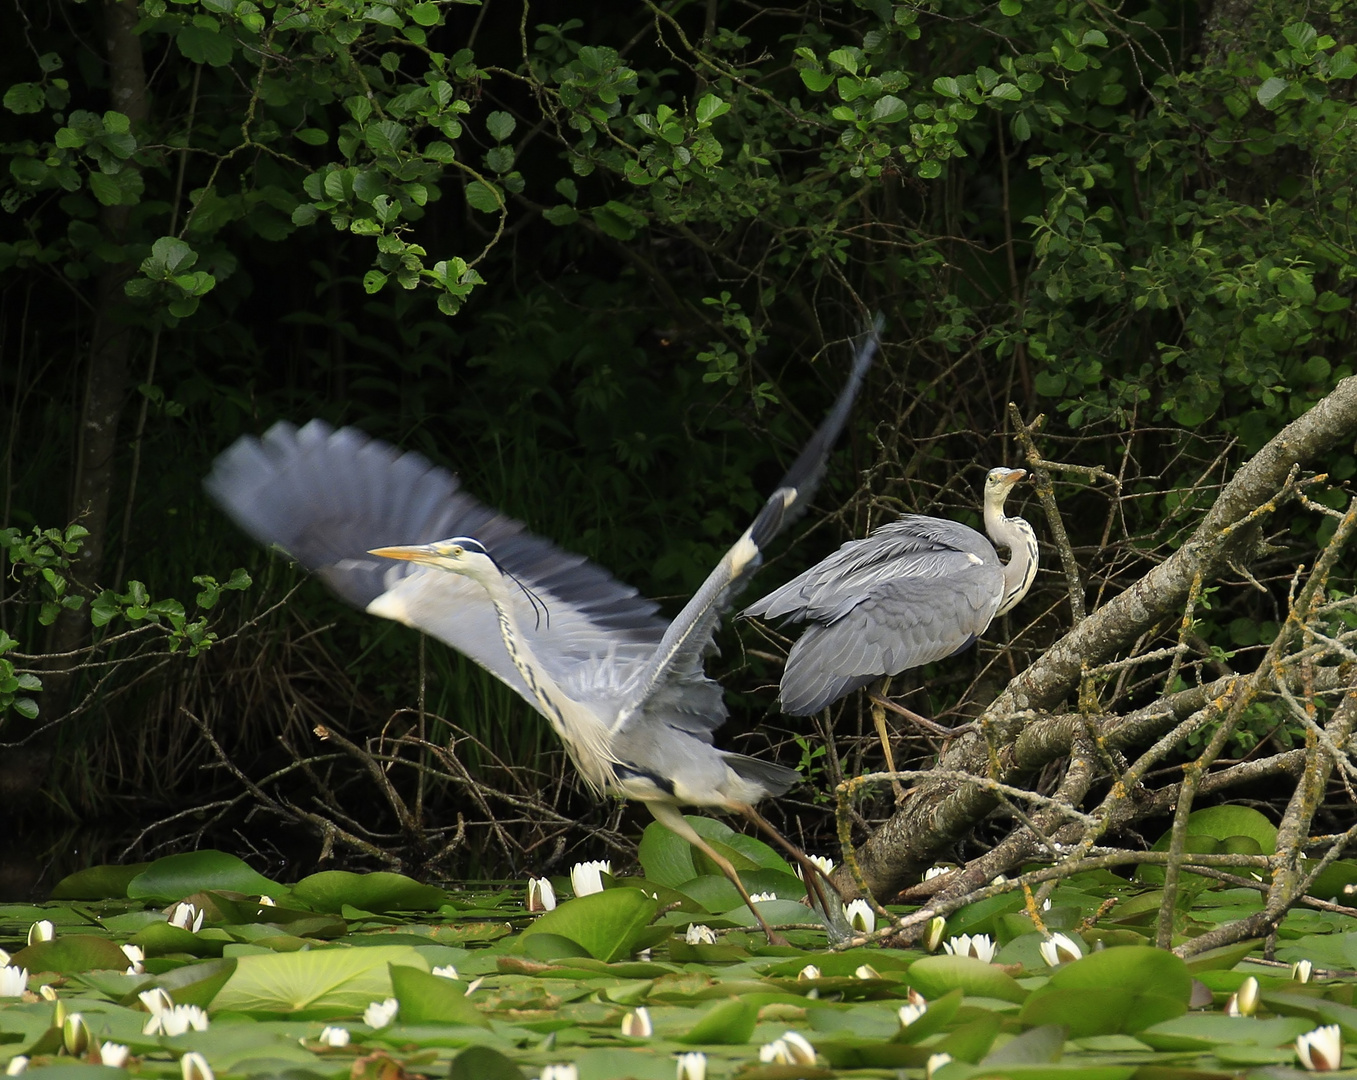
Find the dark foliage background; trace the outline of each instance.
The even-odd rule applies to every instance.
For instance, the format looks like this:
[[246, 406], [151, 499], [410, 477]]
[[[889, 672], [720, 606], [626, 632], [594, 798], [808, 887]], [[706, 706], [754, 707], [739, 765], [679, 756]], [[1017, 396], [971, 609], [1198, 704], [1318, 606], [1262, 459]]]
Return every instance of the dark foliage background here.
[[[1022, 463], [1010, 401], [1049, 458], [1087, 471], [1056, 471], [1058, 500], [1093, 608], [1173, 551], [1235, 467], [1351, 372], [1353, 239], [1352, 4], [1145, 2], [1116, 10], [1085, 3], [628, 4], [585, 10], [571, 3], [113, 1], [12, 5], [5, 49], [0, 310], [4, 538], [0, 771], [9, 812], [68, 826], [17, 868], [19, 888], [92, 841], [133, 858], [206, 839], [256, 850], [267, 863], [315, 860], [314, 830], [276, 831], [288, 806], [328, 815], [417, 871], [469, 878], [546, 871], [581, 845], [625, 854], [635, 824], [580, 794], [546, 726], [492, 679], [409, 632], [350, 612], [236, 534], [199, 488], [210, 461], [236, 437], [283, 419], [352, 424], [454, 467], [472, 491], [676, 609], [743, 526], [841, 384], [849, 338], [873, 310], [887, 313], [886, 348], [816, 509], [758, 585], [769, 587], [901, 509], [977, 521], [977, 485], [989, 466]], [[824, 792], [838, 777], [877, 763], [860, 701], [847, 702], [828, 753], [821, 727], [778, 718], [772, 705], [782, 639], [747, 626], [725, 632], [717, 671], [735, 703], [727, 744], [806, 766], [812, 783], [778, 809], [782, 823], [813, 850], [833, 846]], [[1273, 521], [1265, 554], [1199, 607], [1181, 685], [1250, 663], [1277, 630], [1291, 573], [1333, 530], [1320, 513]], [[1070, 624], [1067, 582], [1051, 549], [1034, 593], [976, 650], [897, 684], [911, 708], [949, 723], [973, 712]], [[1287, 724], [1263, 710], [1235, 736], [1239, 755], [1291, 745]], [[315, 737], [318, 723], [378, 753], [393, 787], [380, 799], [357, 757]], [[196, 575], [225, 582], [242, 565], [255, 581], [195, 610]], [[1349, 448], [1329, 463], [1331, 507], [1357, 468]], [[32, 530], [88, 529], [78, 555]], [[1151, 688], [1123, 680], [1104, 704], [1132, 706]], [[924, 760], [937, 740], [909, 736]]]

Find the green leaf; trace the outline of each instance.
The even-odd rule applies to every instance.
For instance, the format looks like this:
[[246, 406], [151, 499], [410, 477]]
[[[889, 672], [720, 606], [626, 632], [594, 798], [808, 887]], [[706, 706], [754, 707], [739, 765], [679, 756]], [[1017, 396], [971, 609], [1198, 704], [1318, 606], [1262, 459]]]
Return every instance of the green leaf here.
[[91, 191], [101, 204], [107, 206], [115, 206], [120, 204], [122, 200], [122, 192], [121, 187], [113, 177], [99, 172], [90, 173], [88, 178]]
[[1260, 105], [1268, 109], [1280, 95], [1286, 91], [1288, 84], [1286, 80], [1275, 76], [1265, 80], [1256, 93], [1256, 97]]
[[153, 862], [127, 883], [127, 895], [134, 899], [153, 899], [167, 903], [181, 900], [194, 893], [211, 889], [258, 895], [281, 896], [287, 891], [283, 886], [259, 874], [236, 856], [210, 849], [164, 857]]
[[731, 110], [732, 106], [717, 96], [709, 93], [705, 95], [699, 100], [696, 110], [696, 118], [700, 124], [707, 124]]
[[370, 270], [364, 275], [363, 282], [363, 286], [366, 293], [373, 294], [380, 291], [384, 286], [388, 279], [388, 275], [376, 270]]
[[17, 967], [25, 967], [35, 974], [40, 972], [75, 973], [96, 970], [124, 971], [130, 962], [119, 946], [107, 938], [77, 934], [62, 934], [51, 940], [27, 946], [13, 955], [9, 963]]
[[934, 80], [932, 85], [935, 92], [941, 95], [949, 98], [956, 99], [960, 97], [960, 88], [956, 79], [951, 77], [939, 77]]
[[495, 213], [500, 211], [504, 205], [502, 196], [494, 186], [480, 180], [476, 180], [466, 186], [466, 201], [472, 208], [484, 213]]
[[686, 1032], [679, 1035], [675, 1041], [691, 1045], [741, 1045], [748, 1042], [754, 1031], [758, 1017], [758, 1007], [752, 1003], [737, 997], [732, 997], [719, 1002], [702, 1015], [696, 1018]]
[[911, 965], [907, 973], [908, 982], [927, 998], [940, 997], [953, 989], [960, 989], [968, 996], [982, 996], [1021, 1004], [1029, 993], [1011, 977], [999, 968], [973, 957], [946, 955], [924, 957]]
[[329, 948], [301, 952], [239, 956], [236, 970], [211, 1002], [214, 1011], [228, 1010], [264, 1016], [327, 1019], [361, 1012], [370, 1002], [392, 996], [390, 965], [427, 969], [427, 963], [415, 948], [403, 945], [349, 949]]
[[909, 109], [905, 102], [895, 96], [887, 94], [878, 99], [873, 105], [870, 118], [873, 122], [886, 123], [894, 123], [906, 118], [909, 114]]
[[1025, 1024], [1062, 1024], [1069, 1028], [1071, 1038], [1124, 1033], [1133, 1034], [1149, 1026], [1185, 1013], [1191, 994], [1191, 978], [1183, 961], [1171, 953], [1142, 946], [1118, 946], [1091, 954], [1057, 969], [1044, 987], [1037, 988], [1026, 1001], [1020, 1015]]
[[150, 865], [148, 862], [123, 865], [107, 864], [94, 866], [67, 876], [55, 885], [51, 893], [52, 900], [121, 898], [127, 896], [127, 888], [131, 881]]
[[340, 913], [345, 905], [370, 912], [421, 910], [435, 910], [445, 902], [446, 895], [444, 891], [395, 873], [379, 872], [360, 874], [344, 871], [326, 871], [311, 875], [296, 884], [291, 891], [292, 899], [320, 912]]
[[804, 85], [813, 92], [822, 94], [834, 81], [834, 75], [815, 69], [801, 68], [798, 73]]
[[411, 18], [418, 24], [425, 27], [434, 26], [439, 22], [439, 9], [437, 3], [426, 2], [415, 4], [410, 10]]
[[3, 106], [15, 114], [28, 114], [40, 112], [45, 105], [46, 97], [42, 87], [35, 83], [17, 83], [10, 86], [3, 97]]
[[658, 902], [639, 889], [615, 888], [573, 899], [544, 914], [522, 933], [519, 944], [527, 943], [534, 934], [553, 934], [575, 942], [597, 959], [609, 962], [628, 957], [638, 948], [638, 942], [656, 914]]
[[399, 1017], [402, 1024], [454, 1024], [489, 1027], [489, 1022], [466, 995], [466, 984], [461, 981], [434, 975], [424, 969], [392, 964], [389, 972], [394, 994], [399, 1003]]
[[499, 1051], [484, 1045], [472, 1045], [459, 1052], [451, 1061], [447, 1080], [524, 1080], [524, 1073], [514, 1062]]
[[1000, 0], [999, 8], [1002, 14], [1008, 17], [1014, 17], [1021, 13], [1023, 9], [1022, 0]]
[[[1235, 837], [1248, 837], [1256, 841], [1263, 854], [1275, 854], [1277, 829], [1266, 816], [1252, 807], [1225, 804], [1198, 810], [1189, 815], [1185, 834], [1190, 837], [1210, 837], [1222, 841]], [[1159, 851], [1169, 850], [1173, 831], [1167, 830], [1156, 842], [1152, 850]]]
[[503, 142], [511, 136], [516, 126], [516, 120], [511, 114], [501, 111], [496, 111], [489, 114], [486, 119], [487, 131], [496, 142]]
[[175, 38], [177, 46], [183, 55], [191, 61], [217, 67], [221, 67], [230, 63], [233, 57], [233, 43], [226, 34], [218, 30], [196, 25], [189, 25], [181, 28]]

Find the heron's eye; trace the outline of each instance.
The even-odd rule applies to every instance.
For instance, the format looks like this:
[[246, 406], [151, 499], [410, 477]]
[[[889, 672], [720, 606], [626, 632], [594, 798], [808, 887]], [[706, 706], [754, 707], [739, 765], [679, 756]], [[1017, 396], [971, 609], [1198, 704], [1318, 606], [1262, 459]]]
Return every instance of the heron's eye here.
[[459, 557], [464, 554], [464, 550], [462, 546], [458, 545], [452, 545], [450, 552], [454, 557]]

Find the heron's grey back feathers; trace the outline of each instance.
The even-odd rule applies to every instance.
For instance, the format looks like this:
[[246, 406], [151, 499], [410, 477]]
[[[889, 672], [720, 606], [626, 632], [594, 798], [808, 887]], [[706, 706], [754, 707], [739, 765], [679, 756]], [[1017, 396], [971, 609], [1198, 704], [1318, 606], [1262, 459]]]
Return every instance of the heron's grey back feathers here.
[[991, 543], [980, 533], [957, 522], [916, 515], [907, 515], [874, 531], [869, 537], [844, 544], [834, 554], [744, 610], [743, 615], [810, 623], [789, 654], [781, 686], [781, 710], [792, 715], [808, 715], [885, 674], [892, 674], [944, 658], [969, 646], [990, 624], [1003, 591], [1003, 568]]

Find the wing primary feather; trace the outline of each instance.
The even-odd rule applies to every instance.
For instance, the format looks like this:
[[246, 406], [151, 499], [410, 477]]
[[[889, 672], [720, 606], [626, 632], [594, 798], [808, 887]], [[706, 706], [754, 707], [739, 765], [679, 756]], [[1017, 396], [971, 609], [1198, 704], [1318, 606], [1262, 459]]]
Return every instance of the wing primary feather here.
[[869, 331], [859, 339], [850, 375], [832, 408], [752, 523], [725, 555], [668, 628], [619, 715], [613, 731], [620, 729], [655, 693], [665, 680], [700, 675], [703, 658], [713, 639], [716, 626], [734, 591], [761, 564], [763, 549], [808, 505], [823, 475], [830, 448], [840, 434], [877, 351], [882, 318], [878, 316]]

